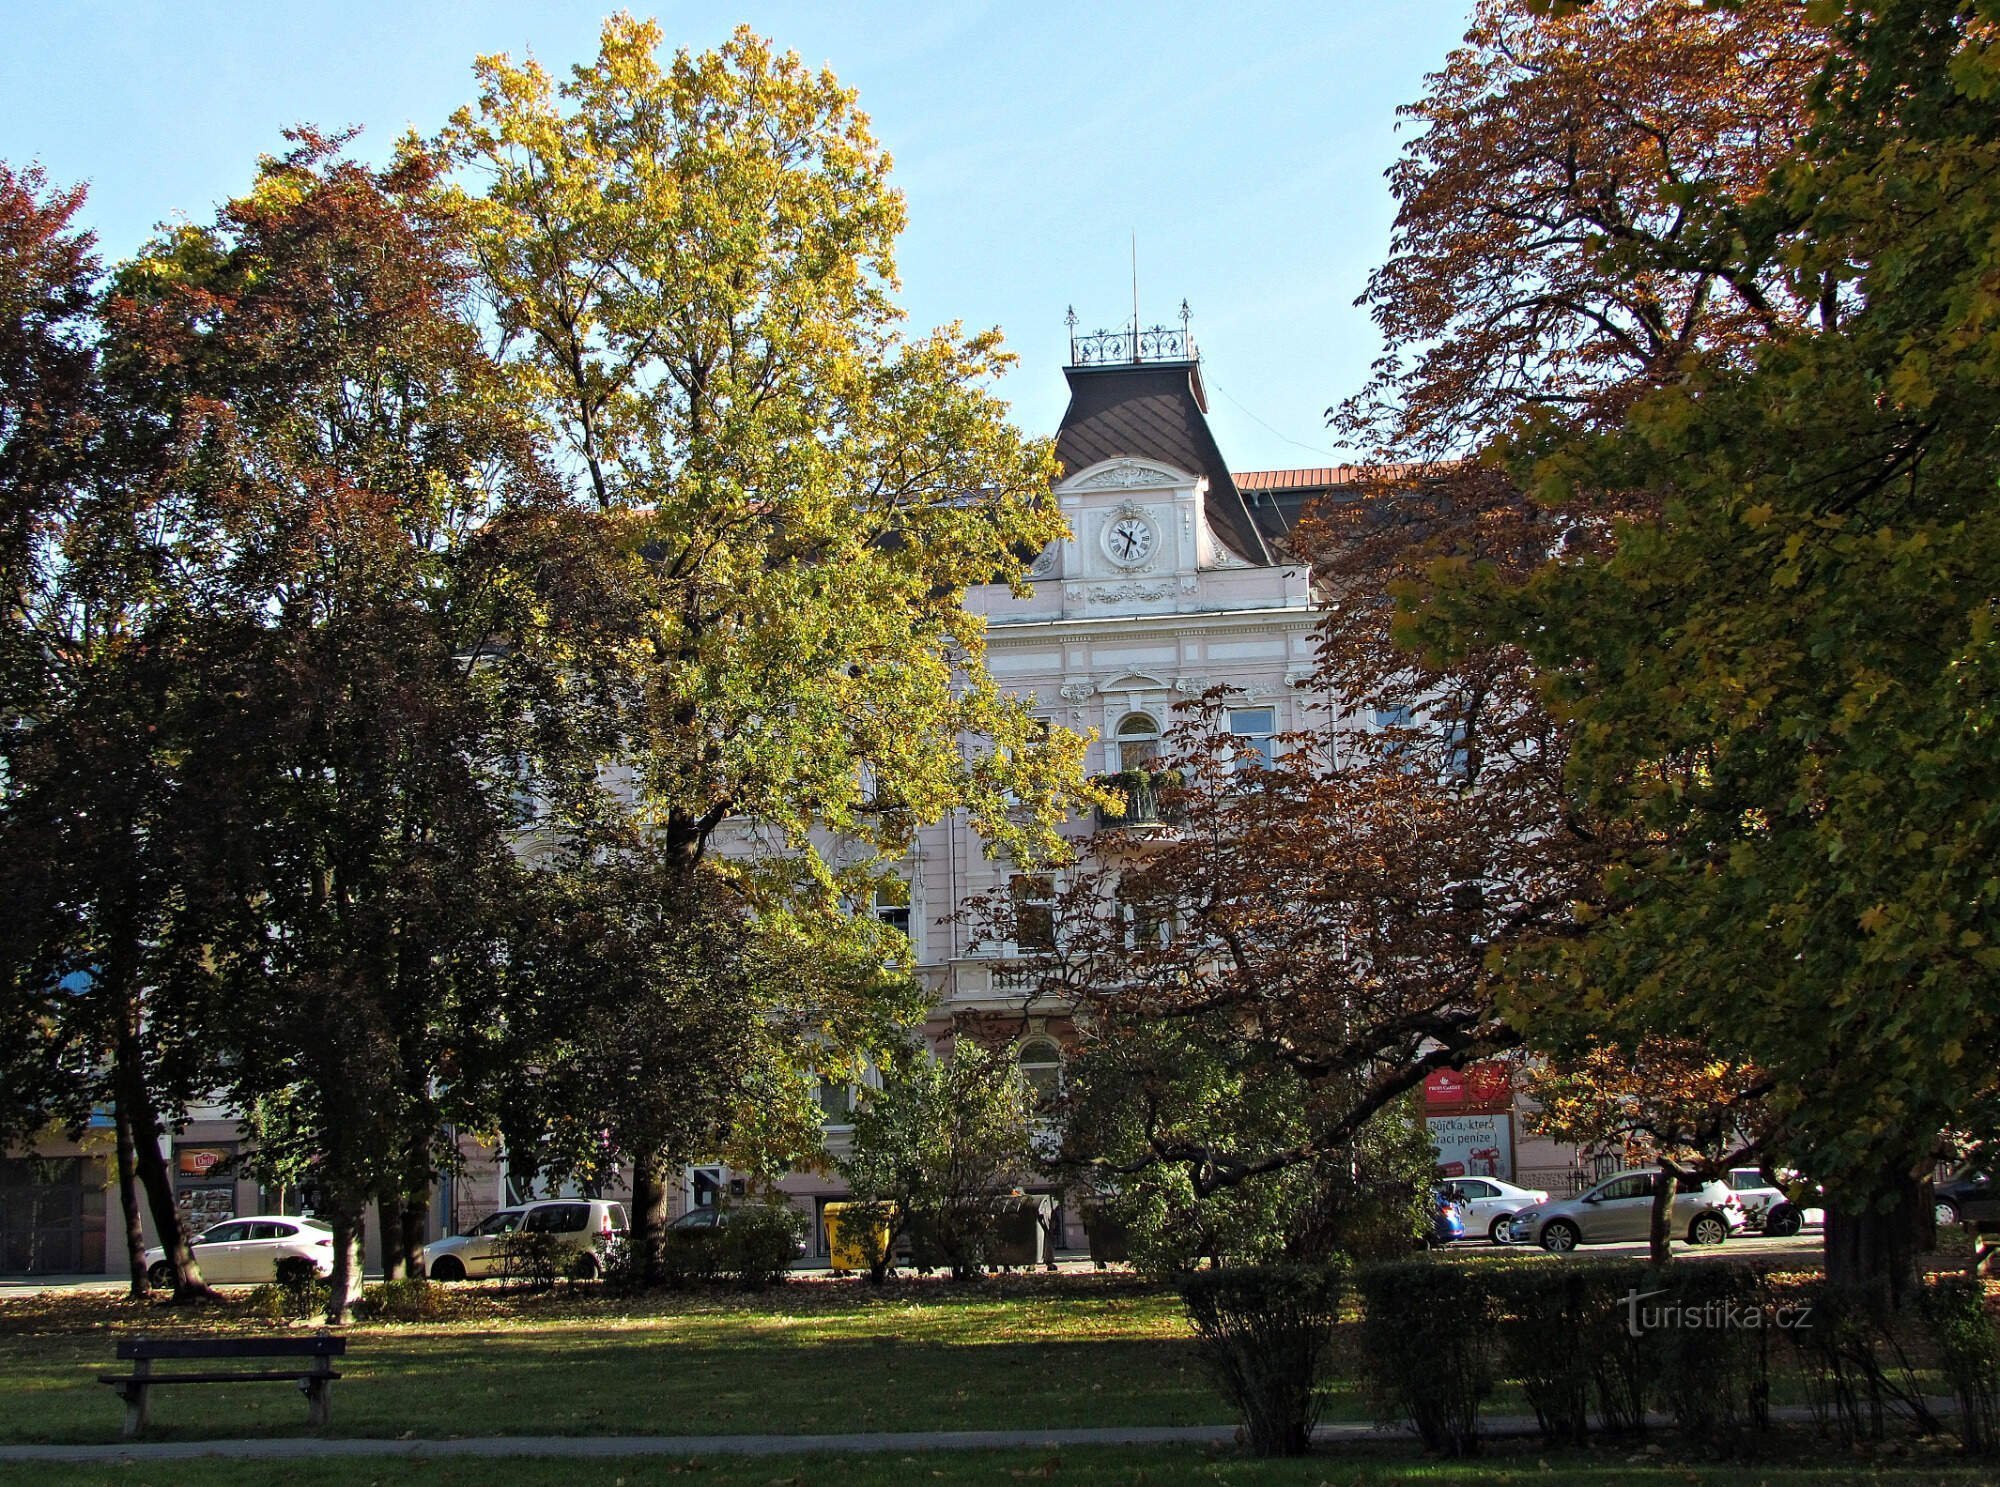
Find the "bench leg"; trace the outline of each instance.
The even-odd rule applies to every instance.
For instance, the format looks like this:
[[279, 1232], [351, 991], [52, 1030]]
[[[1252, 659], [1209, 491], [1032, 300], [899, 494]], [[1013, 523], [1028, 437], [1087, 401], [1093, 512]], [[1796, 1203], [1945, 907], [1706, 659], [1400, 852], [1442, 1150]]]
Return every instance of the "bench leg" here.
[[119, 1385], [119, 1391], [125, 1402], [126, 1410], [122, 1433], [125, 1438], [133, 1438], [140, 1435], [148, 1426], [149, 1389], [144, 1383], [133, 1382]]
[[300, 1380], [300, 1386], [306, 1395], [308, 1410], [308, 1428], [325, 1428], [330, 1422], [330, 1379], [309, 1378]]

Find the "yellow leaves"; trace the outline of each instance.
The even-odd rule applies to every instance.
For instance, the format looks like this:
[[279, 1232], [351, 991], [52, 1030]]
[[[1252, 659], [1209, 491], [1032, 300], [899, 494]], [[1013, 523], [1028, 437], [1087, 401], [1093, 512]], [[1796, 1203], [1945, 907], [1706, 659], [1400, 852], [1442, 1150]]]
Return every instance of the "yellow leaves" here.
[[1858, 921], [1859, 926], [1865, 933], [1874, 934], [1881, 930], [1890, 920], [1890, 916], [1885, 906], [1878, 903], [1862, 913]]

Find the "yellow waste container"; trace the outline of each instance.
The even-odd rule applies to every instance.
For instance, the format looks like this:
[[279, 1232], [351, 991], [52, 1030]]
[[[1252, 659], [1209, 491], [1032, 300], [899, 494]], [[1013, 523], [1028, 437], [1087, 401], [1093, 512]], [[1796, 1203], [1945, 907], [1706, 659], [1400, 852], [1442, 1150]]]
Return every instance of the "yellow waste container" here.
[[871, 1247], [877, 1254], [889, 1243], [889, 1224], [879, 1219], [874, 1225], [873, 1244], [869, 1243], [869, 1233], [862, 1219], [852, 1211], [864, 1206], [848, 1202], [830, 1202], [825, 1205], [824, 1213], [831, 1267], [836, 1274], [869, 1270]]

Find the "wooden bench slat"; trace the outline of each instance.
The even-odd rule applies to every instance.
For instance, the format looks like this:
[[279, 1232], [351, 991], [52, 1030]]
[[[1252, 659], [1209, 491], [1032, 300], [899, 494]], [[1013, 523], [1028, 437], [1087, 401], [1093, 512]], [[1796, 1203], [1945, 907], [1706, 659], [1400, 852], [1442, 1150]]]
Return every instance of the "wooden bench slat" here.
[[305, 1356], [339, 1356], [347, 1350], [345, 1337], [316, 1336], [301, 1338], [194, 1339], [190, 1338], [121, 1340], [117, 1345], [116, 1355], [119, 1361], [184, 1358], [251, 1358]]
[[297, 1371], [223, 1372], [188, 1374], [103, 1375], [98, 1378], [100, 1383], [112, 1385], [133, 1383], [154, 1384], [250, 1382], [270, 1381], [337, 1380], [343, 1376], [337, 1371]]

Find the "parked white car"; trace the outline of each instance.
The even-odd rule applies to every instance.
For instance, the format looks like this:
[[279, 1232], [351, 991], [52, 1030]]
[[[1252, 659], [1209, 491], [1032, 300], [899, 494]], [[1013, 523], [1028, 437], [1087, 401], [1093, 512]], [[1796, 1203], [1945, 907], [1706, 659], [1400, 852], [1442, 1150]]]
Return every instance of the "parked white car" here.
[[1511, 1243], [1512, 1218], [1520, 1210], [1549, 1202], [1547, 1191], [1522, 1188], [1497, 1178], [1477, 1176], [1444, 1179], [1439, 1184], [1446, 1194], [1459, 1204], [1467, 1238], [1483, 1232], [1495, 1244]]
[[[295, 1256], [309, 1260], [321, 1276], [329, 1275], [333, 1267], [332, 1230], [318, 1219], [276, 1215], [240, 1217], [215, 1224], [191, 1240], [192, 1251], [205, 1281], [211, 1284], [261, 1284], [275, 1281], [278, 1260]], [[162, 1247], [155, 1246], [143, 1252], [149, 1283], [162, 1288], [172, 1285], [172, 1272]]]
[[[1512, 1232], [1516, 1242], [1533, 1242], [1550, 1251], [1569, 1251], [1580, 1244], [1643, 1241], [1649, 1239], [1653, 1197], [1659, 1173], [1651, 1169], [1616, 1173], [1577, 1197], [1532, 1207], [1516, 1214]], [[1725, 1182], [1714, 1181], [1674, 1195], [1672, 1233], [1695, 1245], [1719, 1245], [1746, 1225], [1743, 1206]]]
[[586, 1280], [597, 1273], [602, 1245], [628, 1228], [626, 1211], [621, 1203], [602, 1200], [560, 1199], [535, 1202], [499, 1210], [464, 1234], [444, 1238], [423, 1247], [419, 1254], [423, 1275], [432, 1280], [451, 1281], [492, 1276], [501, 1273], [506, 1237], [516, 1232], [553, 1234], [564, 1246], [586, 1256], [580, 1271]]

